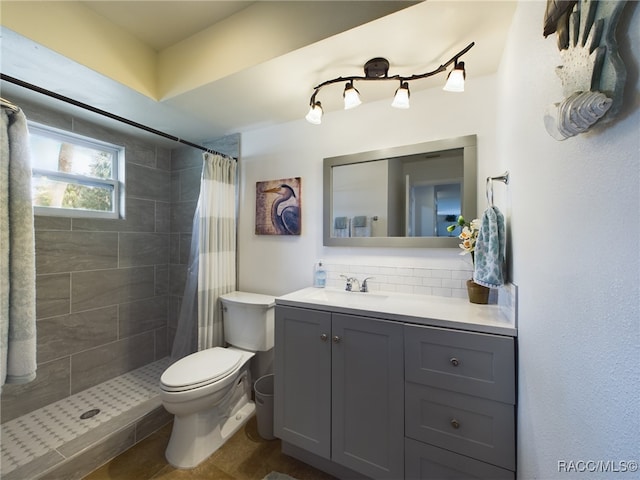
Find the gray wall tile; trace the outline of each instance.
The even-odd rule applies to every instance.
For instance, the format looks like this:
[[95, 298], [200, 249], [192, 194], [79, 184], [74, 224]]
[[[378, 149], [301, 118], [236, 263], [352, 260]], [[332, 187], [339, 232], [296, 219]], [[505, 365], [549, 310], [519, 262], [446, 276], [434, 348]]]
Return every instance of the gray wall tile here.
[[166, 326], [167, 322], [168, 300], [166, 296], [161, 296], [142, 300], [119, 305], [119, 336], [122, 338]]
[[155, 330], [155, 360], [159, 360], [163, 358], [171, 355], [171, 349], [167, 337], [167, 328], [166, 327]]
[[154, 296], [154, 267], [137, 267], [133, 268], [72, 273], [72, 296], [71, 311], [76, 312], [116, 304], [129, 302], [140, 299]]
[[71, 277], [70, 273], [62, 273], [64, 274], [36, 275], [36, 315], [38, 319], [69, 313], [70, 311], [70, 295]]
[[130, 337], [76, 354], [71, 357], [71, 394], [76, 393], [97, 384], [152, 362], [154, 358], [154, 332], [148, 332]]
[[117, 267], [118, 243], [118, 235], [114, 233], [107, 233], [48, 231], [40, 231], [35, 233], [36, 263], [36, 271], [41, 274], [86, 270], [104, 269]]
[[193, 202], [181, 202], [173, 205], [171, 213], [171, 233], [191, 233], [192, 229], [193, 219], [197, 204], [194, 200]]
[[39, 362], [45, 362], [86, 350], [90, 348], [117, 340], [118, 332], [118, 311], [116, 306], [109, 307], [50, 318], [38, 321], [37, 352]]
[[169, 235], [160, 233], [119, 233], [119, 267], [124, 268], [134, 266], [152, 265], [161, 264], [167, 264], [169, 259]]
[[179, 201], [197, 201], [200, 193], [202, 167], [198, 168], [186, 169], [180, 171], [180, 194]]
[[179, 265], [171, 264], [170, 267], [170, 277], [169, 294], [175, 296], [183, 296], [186, 281], [187, 271], [187, 265]]
[[34, 215], [34, 227], [36, 231], [41, 230], [71, 230], [71, 218], [55, 217], [44, 216], [38, 215]]
[[192, 235], [184, 233], [180, 235], [180, 248], [179, 259], [177, 263], [188, 265], [191, 251]]
[[203, 159], [201, 151], [191, 147], [185, 146], [187, 147], [182, 147], [172, 150], [171, 167], [172, 171], [185, 169], [186, 168], [194, 168], [201, 167]]
[[126, 197], [126, 218], [117, 220], [101, 219], [73, 219], [72, 226], [73, 230], [89, 231], [132, 232], [155, 232], [155, 202], [151, 200], [138, 199]]
[[171, 167], [171, 150], [165, 148], [157, 147], [156, 150], [156, 167], [160, 169], [170, 171]]
[[155, 204], [156, 207], [155, 216], [156, 227], [155, 230], [158, 233], [170, 233], [170, 217], [171, 207], [170, 203], [156, 201]]
[[132, 197], [163, 201], [170, 201], [171, 175], [168, 171], [151, 168], [134, 164], [127, 164], [126, 181], [127, 195]]
[[169, 265], [155, 265], [155, 296], [167, 296], [169, 291]]
[[12, 384], [5, 384], [2, 389], [1, 422], [5, 422], [69, 396], [70, 388], [70, 359], [66, 357], [61, 359], [38, 365], [37, 375], [35, 380], [29, 383], [16, 385]]

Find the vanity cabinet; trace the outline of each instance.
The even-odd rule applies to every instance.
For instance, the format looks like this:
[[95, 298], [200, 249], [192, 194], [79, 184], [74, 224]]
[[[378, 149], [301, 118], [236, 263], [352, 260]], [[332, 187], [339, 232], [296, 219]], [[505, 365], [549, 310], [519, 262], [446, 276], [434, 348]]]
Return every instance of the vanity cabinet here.
[[275, 321], [275, 374], [274, 433], [282, 440], [369, 478], [400, 479], [404, 477], [404, 363], [403, 347], [404, 339], [403, 324], [347, 314], [277, 305]]
[[512, 337], [422, 326], [405, 325], [405, 478], [420, 479], [515, 478], [515, 343]]

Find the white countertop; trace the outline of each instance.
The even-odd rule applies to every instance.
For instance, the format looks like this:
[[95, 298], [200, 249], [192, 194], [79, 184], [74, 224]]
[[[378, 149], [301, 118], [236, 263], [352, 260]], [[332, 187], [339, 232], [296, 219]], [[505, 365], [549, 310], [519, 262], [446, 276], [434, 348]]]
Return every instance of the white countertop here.
[[276, 298], [276, 305], [290, 306], [363, 316], [420, 325], [449, 328], [517, 337], [517, 330], [513, 321], [506, 316], [498, 305], [475, 305], [465, 299], [379, 291], [366, 293], [356, 292], [348, 292], [338, 289], [309, 287]]

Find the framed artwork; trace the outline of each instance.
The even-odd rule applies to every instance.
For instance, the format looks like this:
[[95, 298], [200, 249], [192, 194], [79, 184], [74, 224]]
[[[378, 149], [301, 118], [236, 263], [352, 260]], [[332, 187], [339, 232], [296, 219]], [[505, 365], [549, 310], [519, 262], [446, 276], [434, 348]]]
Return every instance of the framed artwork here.
[[300, 235], [301, 229], [301, 177], [256, 182], [256, 210], [255, 233], [259, 235]]

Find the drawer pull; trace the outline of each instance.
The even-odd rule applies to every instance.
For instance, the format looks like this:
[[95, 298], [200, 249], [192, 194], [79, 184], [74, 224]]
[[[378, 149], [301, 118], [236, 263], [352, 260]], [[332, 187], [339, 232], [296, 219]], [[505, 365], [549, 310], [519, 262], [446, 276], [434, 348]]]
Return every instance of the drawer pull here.
[[450, 423], [451, 425], [454, 429], [459, 429], [460, 427], [460, 423], [455, 419], [451, 419]]
[[320, 335], [320, 339], [323, 341], [327, 341], [328, 337], [327, 334], [324, 333]]
[[339, 343], [340, 341], [340, 337], [336, 335], [336, 336], [333, 337], [333, 342], [335, 343]]
[[457, 367], [460, 363], [458, 359], [454, 357], [450, 359], [450, 363], [455, 367]]

